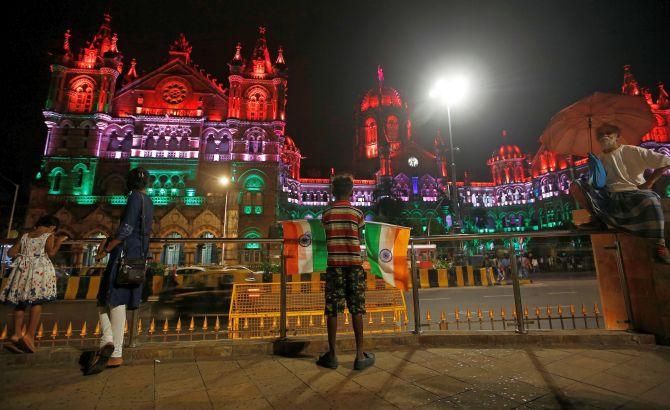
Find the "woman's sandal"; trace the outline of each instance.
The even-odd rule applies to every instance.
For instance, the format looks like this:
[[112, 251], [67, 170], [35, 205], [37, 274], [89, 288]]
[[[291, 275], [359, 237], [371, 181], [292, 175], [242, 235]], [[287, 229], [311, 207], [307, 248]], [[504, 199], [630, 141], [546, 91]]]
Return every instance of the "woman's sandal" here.
[[15, 354], [21, 354], [25, 352], [17, 346], [17, 342], [11, 340], [3, 344], [3, 348], [8, 351]]
[[105, 369], [110, 358], [114, 350], [114, 345], [111, 343], [109, 343], [101, 347], [92, 363], [83, 371], [84, 375], [94, 375], [100, 373]]
[[372, 353], [363, 353], [363, 354], [365, 358], [361, 360], [355, 359], [354, 364], [354, 369], [357, 370], [363, 370], [368, 367], [372, 366], [375, 362], [375, 355]]
[[333, 359], [331, 355], [327, 352], [320, 356], [316, 363], [318, 365], [322, 367], [332, 369], [336, 369], [339, 365], [337, 358]]
[[32, 342], [28, 342], [25, 336], [24, 336], [16, 342], [16, 346], [24, 352], [27, 353], [35, 353], [36, 349], [33, 343]]

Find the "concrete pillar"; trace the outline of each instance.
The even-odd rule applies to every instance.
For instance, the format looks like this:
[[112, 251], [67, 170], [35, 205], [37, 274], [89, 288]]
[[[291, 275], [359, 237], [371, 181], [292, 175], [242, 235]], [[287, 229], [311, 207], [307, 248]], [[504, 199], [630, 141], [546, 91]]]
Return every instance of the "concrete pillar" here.
[[[647, 240], [623, 233], [611, 233], [591, 236], [605, 323], [608, 329], [626, 329], [627, 325], [623, 322], [627, 318], [625, 301], [616, 260], [616, 250], [605, 249], [612, 246], [618, 240], [621, 248], [623, 267], [625, 271], [628, 286], [635, 329], [639, 331], [654, 334], [658, 343], [670, 344], [670, 265], [664, 265], [653, 262], [652, 248]], [[664, 198], [663, 203], [667, 233], [670, 219], [670, 200]]]

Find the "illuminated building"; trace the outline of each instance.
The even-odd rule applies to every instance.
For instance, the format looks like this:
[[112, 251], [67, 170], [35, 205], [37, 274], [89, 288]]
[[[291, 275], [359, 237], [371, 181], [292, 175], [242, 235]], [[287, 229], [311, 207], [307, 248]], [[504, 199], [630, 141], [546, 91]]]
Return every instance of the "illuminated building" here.
[[[317, 218], [331, 200], [329, 179], [308, 179], [300, 177], [301, 153], [293, 138], [285, 134], [288, 70], [281, 46], [269, 51], [265, 29], [261, 27], [255, 45], [247, 51], [240, 43], [231, 53], [227, 83], [216, 79], [190, 59], [192, 47], [182, 33], [167, 50], [165, 63], [140, 75], [141, 61], [124, 62], [120, 37], [112, 31], [110, 15], [106, 15], [98, 31], [75, 55], [71, 47], [69, 29], [51, 67], [51, 80], [44, 111], [46, 134], [42, 165], [32, 187], [26, 225], [31, 227], [42, 214], [54, 213], [62, 220], [63, 230], [75, 239], [108, 236], [115, 228], [125, 202], [125, 177], [129, 169], [142, 165], [151, 175], [149, 192], [155, 205], [154, 236], [200, 238], [227, 236], [253, 238], [267, 236], [274, 221], [286, 218]], [[371, 217], [376, 189], [383, 177], [393, 182], [391, 192], [407, 204], [403, 217], [417, 234], [444, 233], [450, 226], [449, 201], [441, 201], [449, 187], [447, 171], [447, 150], [439, 131], [430, 147], [424, 147], [413, 133], [409, 108], [398, 91], [384, 83], [383, 72], [379, 67], [376, 86], [363, 95], [355, 117], [354, 157], [356, 178], [352, 201]], [[491, 181], [477, 182], [466, 176], [458, 185], [466, 232], [520, 231], [565, 226], [573, 206], [566, 193], [571, 170], [569, 159], [549, 152], [537, 154], [534, 159], [506, 140], [487, 162], [491, 170]], [[642, 144], [668, 154], [668, 96], [661, 84], [656, 101], [647, 90], [640, 88], [627, 67], [622, 92], [646, 95], [659, 123]], [[168, 264], [217, 263], [222, 249], [212, 245], [175, 245], [151, 247], [153, 256]], [[256, 263], [262, 260], [260, 245], [252, 243], [243, 247], [227, 246], [226, 263]], [[73, 265], [91, 263], [94, 247], [71, 248]], [[233, 182], [226, 188], [217, 182], [225, 174]], [[577, 176], [585, 172], [583, 160], [574, 165]]]

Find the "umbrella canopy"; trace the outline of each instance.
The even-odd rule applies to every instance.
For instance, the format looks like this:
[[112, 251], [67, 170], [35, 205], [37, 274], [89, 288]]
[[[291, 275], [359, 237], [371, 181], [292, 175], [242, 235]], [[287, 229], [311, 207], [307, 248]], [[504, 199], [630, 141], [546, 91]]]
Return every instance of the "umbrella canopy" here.
[[562, 154], [585, 156], [590, 152], [599, 153], [600, 149], [596, 136], [596, 130], [605, 123], [614, 125], [620, 128], [620, 142], [633, 145], [638, 144], [642, 136], [649, 132], [657, 122], [649, 106], [642, 96], [635, 96], [597, 92], [561, 110], [551, 120], [541, 136], [540, 141], [546, 149]]

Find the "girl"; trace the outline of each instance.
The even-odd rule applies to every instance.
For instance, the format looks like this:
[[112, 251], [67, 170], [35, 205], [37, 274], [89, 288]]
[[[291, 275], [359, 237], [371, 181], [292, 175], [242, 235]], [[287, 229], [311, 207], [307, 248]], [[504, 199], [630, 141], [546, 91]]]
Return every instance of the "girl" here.
[[[53, 235], [59, 226], [59, 220], [52, 216], [44, 216], [38, 220], [36, 226], [32, 231], [23, 235], [19, 241], [9, 250], [8, 255], [13, 258], [12, 269], [7, 284], [0, 294], [0, 302], [14, 306], [14, 333], [9, 342], [3, 345], [6, 349], [16, 353], [34, 353], [36, 349], [34, 343], [34, 339], [42, 310], [42, 303], [51, 301], [56, 299], [56, 277], [54, 268], [49, 257], [53, 257], [58, 251], [63, 242], [68, 239], [65, 235], [57, 236]], [[29, 321], [25, 335], [21, 336], [26, 308], [30, 310]]]

